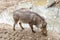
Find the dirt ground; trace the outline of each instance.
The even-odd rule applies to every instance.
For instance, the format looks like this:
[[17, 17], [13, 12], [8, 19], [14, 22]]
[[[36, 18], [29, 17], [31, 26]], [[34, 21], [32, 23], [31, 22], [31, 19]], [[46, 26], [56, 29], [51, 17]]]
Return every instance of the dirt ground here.
[[1, 26], [0, 31], [0, 40], [60, 40], [60, 36], [59, 38], [60, 35], [56, 34], [58, 33], [53, 32], [49, 31], [51, 32], [48, 32], [48, 36], [45, 36], [41, 34], [41, 32], [32, 33], [31, 29], [25, 29], [22, 31], [19, 29], [15, 31], [13, 31], [10, 27], [9, 29], [10, 25], [4, 24], [0, 24], [0, 28]]

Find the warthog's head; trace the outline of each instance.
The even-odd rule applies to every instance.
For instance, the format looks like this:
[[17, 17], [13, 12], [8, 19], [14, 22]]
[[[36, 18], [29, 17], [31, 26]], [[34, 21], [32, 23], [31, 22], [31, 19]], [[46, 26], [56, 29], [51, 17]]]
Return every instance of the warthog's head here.
[[43, 35], [47, 36], [47, 30], [46, 26], [47, 28], [47, 23], [45, 21], [44, 23], [40, 24], [37, 25], [38, 28], [40, 28]]
[[43, 35], [47, 36], [47, 23], [46, 22], [42, 24], [42, 29], [41, 27]]

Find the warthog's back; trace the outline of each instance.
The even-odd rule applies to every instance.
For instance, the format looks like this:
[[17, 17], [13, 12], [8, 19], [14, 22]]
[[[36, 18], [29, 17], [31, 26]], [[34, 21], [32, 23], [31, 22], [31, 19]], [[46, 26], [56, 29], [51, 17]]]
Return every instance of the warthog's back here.
[[[44, 20], [44, 18], [43, 18], [36, 13], [28, 10], [16, 10], [13, 15], [13, 16], [16, 20], [17, 17], [20, 21], [21, 22], [27, 23], [32, 21], [31, 20], [35, 21], [37, 18], [37, 17], [41, 19], [42, 20]], [[34, 17], [34, 18], [33, 19], [33, 17]]]
[[35, 16], [34, 12], [28, 11], [15, 11], [13, 15], [14, 18], [19, 18], [20, 21], [26, 23], [30, 22], [32, 20], [33, 16]]

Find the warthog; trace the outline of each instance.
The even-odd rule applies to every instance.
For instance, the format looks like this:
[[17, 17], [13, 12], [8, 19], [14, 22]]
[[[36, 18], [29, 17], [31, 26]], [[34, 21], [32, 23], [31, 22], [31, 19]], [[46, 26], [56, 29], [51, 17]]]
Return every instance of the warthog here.
[[28, 23], [30, 26], [33, 33], [35, 33], [35, 31], [33, 29], [33, 25], [36, 25], [37, 27], [41, 27], [41, 30], [42, 34], [47, 35], [47, 31], [46, 26], [47, 24], [44, 18], [39, 15], [38, 14], [27, 9], [22, 8], [13, 12], [13, 18], [15, 23], [14, 24], [13, 30], [15, 30], [15, 26], [19, 20], [19, 24], [22, 29], [24, 29], [21, 24], [22, 23]]

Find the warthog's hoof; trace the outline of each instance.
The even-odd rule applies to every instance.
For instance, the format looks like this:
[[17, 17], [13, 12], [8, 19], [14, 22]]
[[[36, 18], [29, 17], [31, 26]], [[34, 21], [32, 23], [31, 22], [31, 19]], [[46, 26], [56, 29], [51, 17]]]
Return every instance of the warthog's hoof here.
[[12, 30], [15, 31], [15, 29]]
[[45, 36], [47, 36], [47, 34], [45, 33], [42, 34]]
[[35, 33], [37, 32], [33, 31], [31, 32]]
[[21, 29], [22, 32], [24, 29]]
[[25, 29], [23, 28], [20, 30], [23, 31]]
[[24, 28], [21, 29], [24, 30]]

